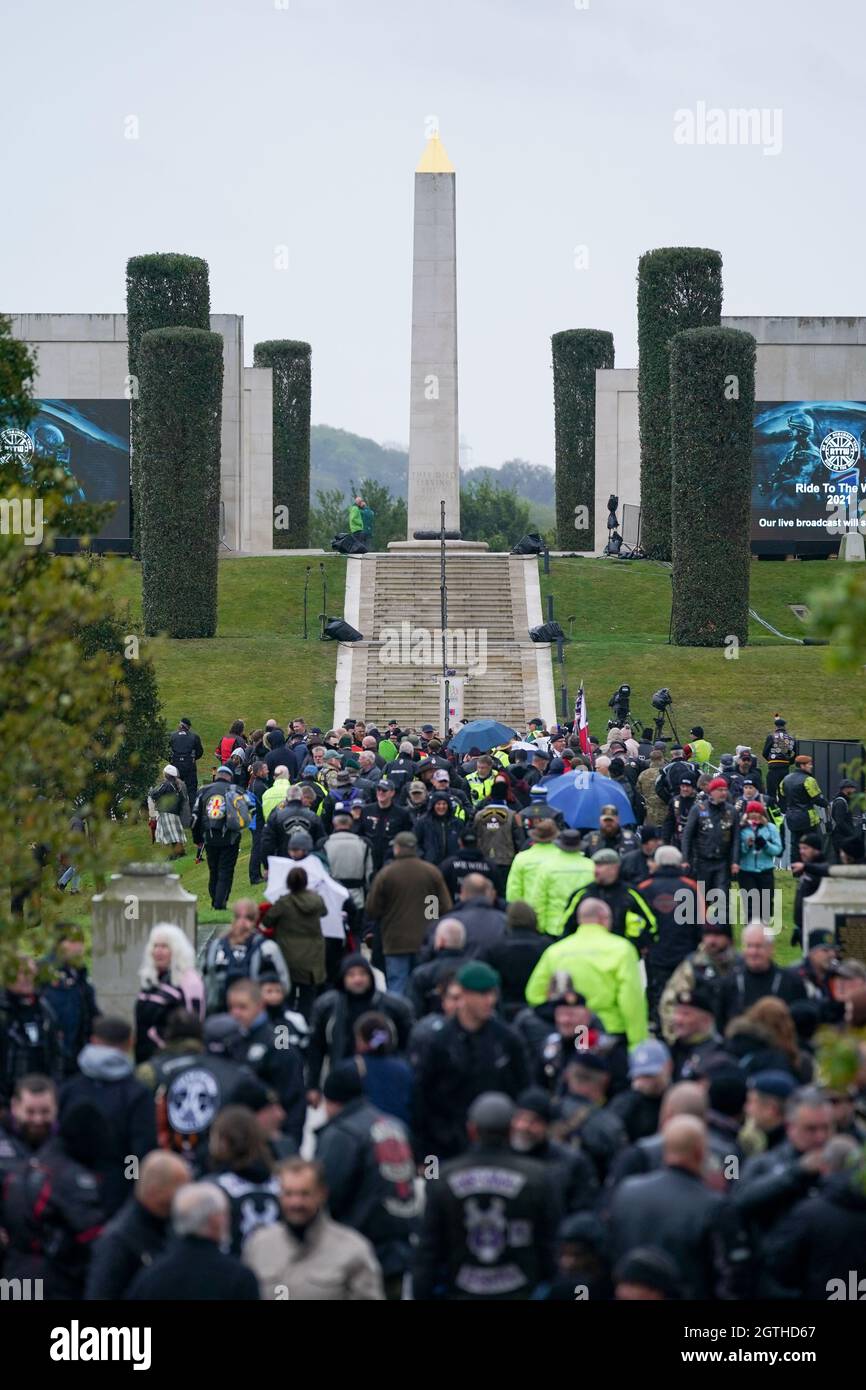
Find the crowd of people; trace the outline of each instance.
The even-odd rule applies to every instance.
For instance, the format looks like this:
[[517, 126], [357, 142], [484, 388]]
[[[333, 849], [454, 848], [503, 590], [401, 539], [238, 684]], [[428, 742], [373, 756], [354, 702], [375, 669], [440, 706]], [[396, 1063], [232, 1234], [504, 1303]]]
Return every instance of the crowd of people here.
[[[718, 757], [699, 726], [682, 747], [615, 725], [603, 740], [534, 718], [517, 739], [457, 756], [432, 726], [311, 728], [300, 718], [250, 731], [237, 719], [219, 741], [207, 780], [198, 781], [205, 748], [187, 718], [173, 732], [162, 779], [149, 796], [151, 835], [173, 860], [195, 851], [207, 860], [210, 904], [231, 914], [197, 950], [176, 924], [156, 924], [145, 946], [133, 1021], [103, 1013], [87, 975], [84, 932], [64, 925], [49, 961], [21, 960], [18, 976], [0, 996], [0, 1222], [3, 1277], [43, 1279], [46, 1299], [548, 1300], [821, 1298], [857, 1264], [866, 1239], [866, 1048], [854, 1030], [866, 1020], [866, 964], [842, 953], [832, 931], [807, 929], [803, 906], [834, 863], [864, 862], [864, 824], [853, 781], [828, 800], [780, 715], [758, 755], [744, 745]], [[562, 777], [599, 791], [591, 819], [561, 800]], [[232, 896], [241, 848], [248, 843], [250, 896]], [[798, 885], [790, 921], [780, 907], [779, 880], [789, 872]], [[800, 949], [794, 964], [777, 959], [785, 936]]]

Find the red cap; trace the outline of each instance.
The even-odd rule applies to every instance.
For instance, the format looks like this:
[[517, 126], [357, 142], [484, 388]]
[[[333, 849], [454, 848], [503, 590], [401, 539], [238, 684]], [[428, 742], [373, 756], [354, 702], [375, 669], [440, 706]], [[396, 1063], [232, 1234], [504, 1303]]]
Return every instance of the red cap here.
[[724, 778], [716, 777], [709, 782], [707, 789], [708, 792], [718, 789], [728, 790], [728, 784]]
[[765, 814], [765, 809], [761, 802], [755, 801], [749, 801], [746, 807], [746, 813], [749, 814], [756, 813]]

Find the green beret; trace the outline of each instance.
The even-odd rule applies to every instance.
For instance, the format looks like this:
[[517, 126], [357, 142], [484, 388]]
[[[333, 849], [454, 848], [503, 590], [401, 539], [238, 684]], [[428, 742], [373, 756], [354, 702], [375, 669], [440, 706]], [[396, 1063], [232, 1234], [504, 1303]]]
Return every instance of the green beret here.
[[499, 972], [482, 961], [473, 961], [463, 966], [457, 974], [457, 982], [463, 989], [473, 992], [486, 992], [500, 988], [500, 977]]
[[351, 769], [360, 770], [360, 764], [357, 758], [353, 756], [344, 756], [342, 763], [344, 769]]

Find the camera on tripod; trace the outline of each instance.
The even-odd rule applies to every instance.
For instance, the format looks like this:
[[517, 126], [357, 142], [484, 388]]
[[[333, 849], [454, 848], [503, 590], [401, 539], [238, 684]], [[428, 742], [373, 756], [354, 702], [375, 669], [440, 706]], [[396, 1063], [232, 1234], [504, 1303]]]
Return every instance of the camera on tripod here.
[[609, 534], [608, 542], [603, 552], [604, 555], [619, 556], [623, 543], [623, 538], [619, 533], [619, 521], [617, 515], [617, 510], [619, 503], [618, 495], [610, 494], [608, 501], [608, 511], [607, 526]]
[[614, 710], [614, 719], [608, 722], [608, 728], [617, 727], [631, 723], [630, 706], [631, 687], [627, 684], [621, 684], [608, 701], [608, 706]]
[[670, 691], [666, 686], [655, 692], [651, 698], [652, 707], [658, 712], [654, 718], [656, 739], [661, 739], [665, 718], [669, 721], [675, 739], [679, 740], [673, 721], [671, 710], [673, 699]]

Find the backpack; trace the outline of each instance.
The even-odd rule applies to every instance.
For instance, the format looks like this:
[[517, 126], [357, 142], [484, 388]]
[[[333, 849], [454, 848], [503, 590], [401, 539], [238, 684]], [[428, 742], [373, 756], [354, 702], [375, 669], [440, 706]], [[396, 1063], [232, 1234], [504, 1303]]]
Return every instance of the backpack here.
[[209, 839], [239, 836], [251, 824], [251, 810], [245, 796], [237, 787], [229, 783], [224, 783], [219, 788], [213, 787], [202, 806], [202, 825], [205, 838]]
[[510, 865], [516, 853], [513, 840], [513, 822], [516, 814], [506, 806], [491, 805], [476, 812], [474, 823], [478, 850], [490, 863], [502, 866]]
[[227, 735], [220, 739], [216, 750], [216, 754], [222, 764], [227, 765], [233, 751], [237, 748], [243, 746], [236, 735]]

